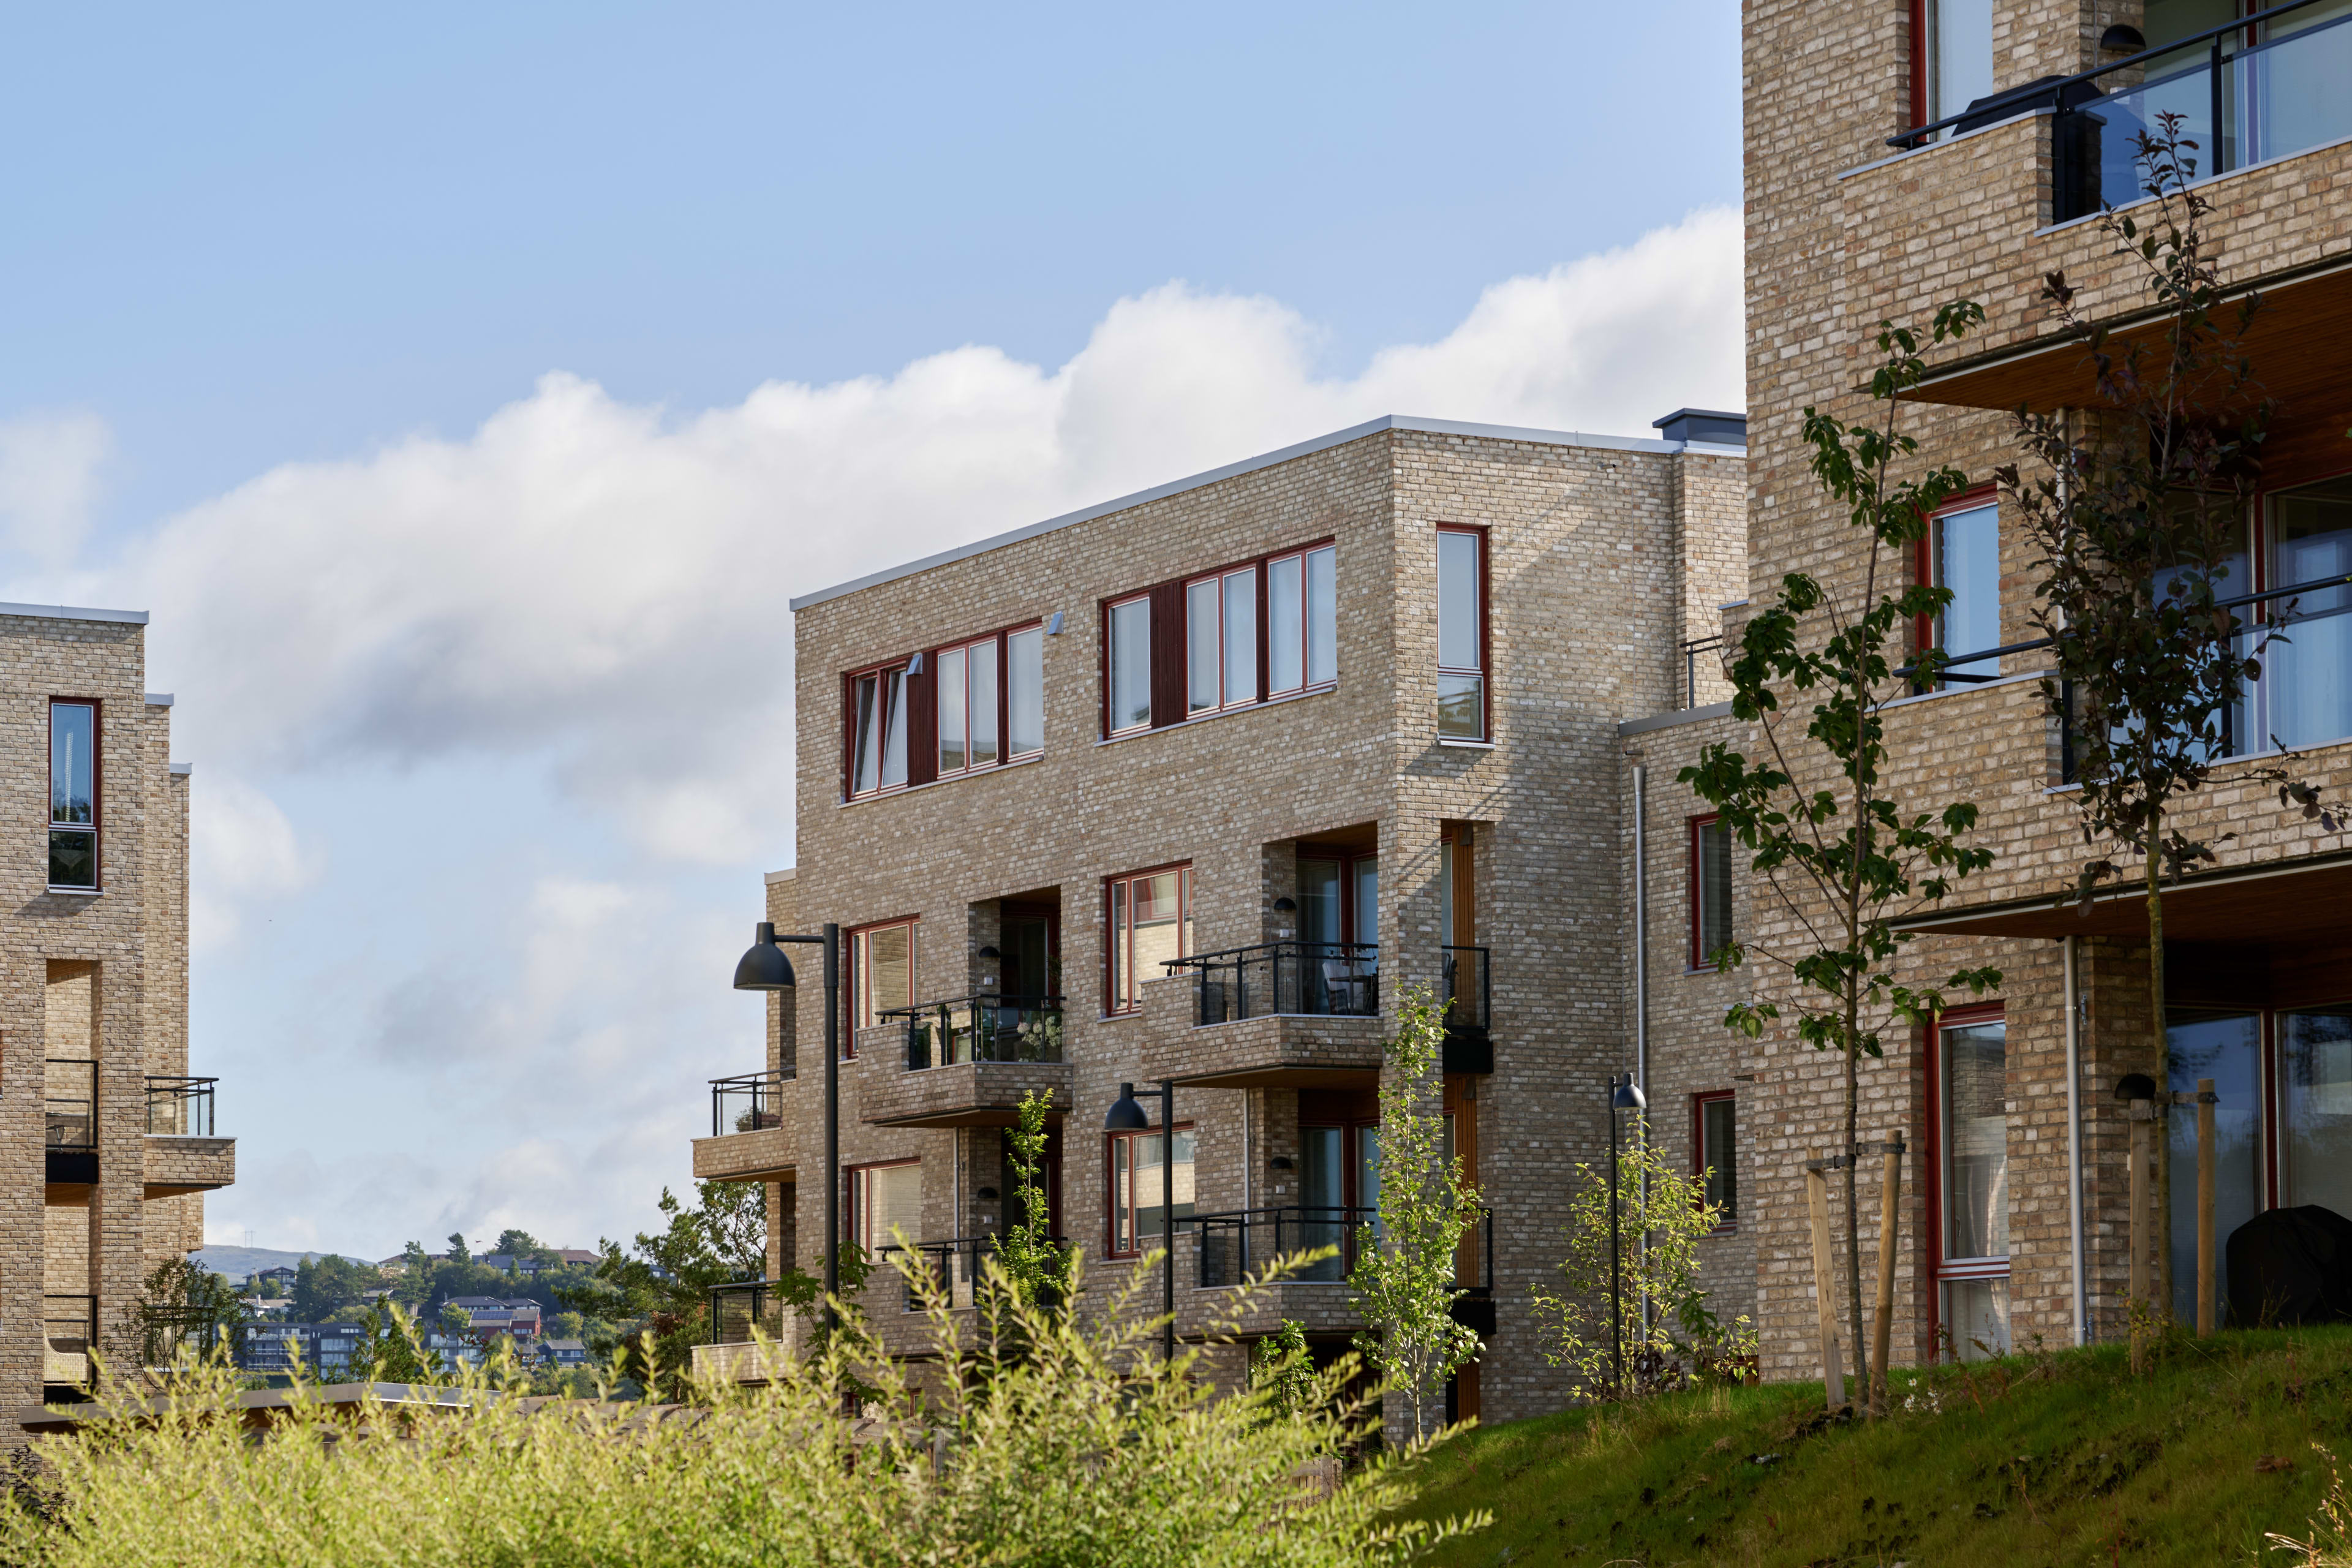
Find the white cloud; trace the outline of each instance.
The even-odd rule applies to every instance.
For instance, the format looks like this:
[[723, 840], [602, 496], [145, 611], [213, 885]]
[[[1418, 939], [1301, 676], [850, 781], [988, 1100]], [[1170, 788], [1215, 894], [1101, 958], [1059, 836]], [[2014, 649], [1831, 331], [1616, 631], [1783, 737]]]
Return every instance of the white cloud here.
[[191, 790], [191, 942], [199, 952], [233, 942], [241, 925], [239, 906], [252, 901], [286, 899], [316, 884], [325, 873], [324, 852], [302, 842], [286, 813], [264, 793], [227, 773], [208, 773], [201, 787]]
[[59, 568], [72, 560], [87, 530], [100, 487], [100, 471], [112, 446], [107, 424], [91, 413], [35, 413], [0, 421], [0, 542], [47, 568]]
[[288, 464], [173, 520], [138, 547], [128, 594], [155, 612], [154, 661], [192, 700], [180, 716], [190, 754], [232, 752], [244, 766], [299, 766], [332, 758], [412, 763], [474, 752], [546, 756], [566, 793], [617, 815], [642, 846], [667, 858], [724, 865], [775, 843], [791, 763], [789, 596], [906, 558], [1390, 412], [1633, 434], [1677, 405], [1740, 405], [1740, 235], [1736, 213], [1708, 210], [1627, 247], [1492, 287], [1441, 342], [1386, 350], [1355, 378], [1316, 375], [1309, 325], [1279, 303], [1169, 285], [1114, 304], [1074, 359], [1052, 372], [980, 346], [929, 356], [887, 377], [760, 386], [739, 405], [686, 416], [620, 403], [579, 376], [553, 373], [463, 440], [415, 437], [348, 462]]

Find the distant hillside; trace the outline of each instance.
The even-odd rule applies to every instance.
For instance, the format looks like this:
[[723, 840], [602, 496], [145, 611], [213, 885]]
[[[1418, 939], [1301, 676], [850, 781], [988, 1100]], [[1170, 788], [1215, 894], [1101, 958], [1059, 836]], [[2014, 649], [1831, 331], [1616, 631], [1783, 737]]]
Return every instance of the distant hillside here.
[[[233, 1282], [242, 1282], [257, 1271], [277, 1267], [298, 1267], [301, 1262], [330, 1255], [316, 1251], [289, 1251], [251, 1247], [209, 1246], [193, 1256], [202, 1268], [224, 1276]], [[373, 1265], [374, 1259], [340, 1254], [357, 1263]]]

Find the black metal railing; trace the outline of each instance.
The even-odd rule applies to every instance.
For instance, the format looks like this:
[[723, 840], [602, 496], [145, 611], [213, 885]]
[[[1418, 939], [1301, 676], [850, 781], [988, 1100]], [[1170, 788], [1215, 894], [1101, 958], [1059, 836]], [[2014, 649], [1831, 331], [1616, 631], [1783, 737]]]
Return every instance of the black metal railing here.
[[[1352, 1271], [1369, 1230], [1373, 1239], [1379, 1235], [1377, 1207], [1292, 1205], [1179, 1217], [1178, 1225], [1194, 1226], [1197, 1237], [1197, 1283], [1204, 1289], [1238, 1285], [1249, 1273], [1286, 1254], [1331, 1247], [1338, 1251], [1287, 1278], [1303, 1282], [1340, 1282]], [[1456, 1287], [1471, 1295], [1492, 1296], [1494, 1211], [1481, 1206], [1478, 1221], [1465, 1236], [1457, 1255]]]
[[1977, 100], [1954, 115], [1891, 136], [1889, 145], [1906, 149], [2026, 112], [2053, 110], [2053, 219], [2063, 222], [2137, 200], [2145, 194], [2137, 144], [2140, 134], [2158, 134], [2164, 114], [2180, 116], [2179, 137], [2198, 143], [2200, 176], [2212, 176], [2352, 136], [2352, 97], [2343, 88], [2352, 78], [2352, 16], [2324, 17], [2312, 9], [2331, 0], [2292, 0], [2069, 77], [2046, 79]]
[[1057, 995], [1023, 996], [983, 993], [885, 1011], [880, 1017], [905, 1021], [908, 1071], [973, 1062], [1060, 1062], [1063, 1058], [1063, 998]]
[[1440, 949], [1444, 956], [1443, 986], [1447, 1005], [1444, 1021], [1448, 1029], [1487, 1029], [1491, 1020], [1490, 949], [1480, 946], [1450, 945]]
[[97, 1126], [97, 1062], [81, 1058], [47, 1058], [46, 1064], [45, 1116], [47, 1146], [55, 1150], [94, 1150], [98, 1147]]
[[153, 1134], [215, 1137], [215, 1078], [147, 1076], [146, 1082], [148, 1119], [147, 1132]]
[[[909, 1312], [924, 1310], [919, 1280], [927, 1276], [934, 1289], [943, 1291], [949, 1307], [961, 1310], [980, 1304], [989, 1289], [988, 1259], [995, 1255], [1000, 1237], [993, 1235], [938, 1241], [884, 1245], [877, 1248], [877, 1263], [892, 1268], [895, 1257], [907, 1256], [911, 1265], [903, 1284], [903, 1308]], [[1063, 1237], [1049, 1237], [1049, 1243], [1067, 1252], [1071, 1244]]]
[[780, 1293], [780, 1282], [762, 1279], [726, 1283], [712, 1287], [709, 1294], [710, 1342], [723, 1344], [751, 1343], [755, 1326], [761, 1337], [773, 1342], [782, 1339], [786, 1301]]
[[1380, 1010], [1378, 944], [1283, 941], [1166, 961], [1168, 973], [1189, 968], [1196, 973], [1196, 1025], [1204, 1026], [1274, 1015], [1375, 1016]]
[[1683, 642], [1681, 646], [1685, 658], [1685, 710], [1696, 708], [1696, 669], [1699, 654], [1720, 651], [1724, 646], [1723, 637], [1717, 636]]
[[765, 1130], [782, 1126], [781, 1086], [794, 1079], [794, 1069], [789, 1068], [709, 1080], [712, 1103], [712, 1137]]
[[50, 1384], [88, 1386], [92, 1375], [90, 1354], [98, 1341], [98, 1303], [95, 1296], [47, 1294], [44, 1298], [44, 1382]]

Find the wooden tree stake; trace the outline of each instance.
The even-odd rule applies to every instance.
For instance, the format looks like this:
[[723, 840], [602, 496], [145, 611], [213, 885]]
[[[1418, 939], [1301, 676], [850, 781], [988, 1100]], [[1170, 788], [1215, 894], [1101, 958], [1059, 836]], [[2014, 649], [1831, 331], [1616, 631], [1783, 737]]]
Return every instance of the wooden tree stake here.
[[2196, 1113], [2197, 1144], [2197, 1332], [2200, 1337], [2210, 1336], [2216, 1329], [2215, 1182], [2215, 1079], [2198, 1079]]
[[1883, 1414], [1885, 1410], [1895, 1270], [1899, 1238], [1898, 1223], [1904, 1144], [1900, 1131], [1891, 1134], [1882, 1146], [1884, 1163], [1882, 1184], [1882, 1211], [1878, 1251], [1875, 1305], [1871, 1363], [1873, 1384], [1871, 1405], [1873, 1414]]
[[1815, 1160], [1808, 1163], [1805, 1174], [1810, 1209], [1820, 1332], [1827, 1407], [1832, 1412], [1847, 1405], [1837, 1332], [1835, 1279], [1832, 1255], [1827, 1180], [1823, 1157], [1817, 1155]]

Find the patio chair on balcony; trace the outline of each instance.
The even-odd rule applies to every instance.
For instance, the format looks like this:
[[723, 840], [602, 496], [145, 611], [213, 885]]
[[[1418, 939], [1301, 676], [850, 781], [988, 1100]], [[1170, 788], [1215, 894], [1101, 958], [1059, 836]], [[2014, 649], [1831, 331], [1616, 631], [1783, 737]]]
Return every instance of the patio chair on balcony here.
[[1330, 1012], [1335, 1015], [1365, 1016], [1377, 1010], [1377, 963], [1364, 959], [1329, 958], [1321, 961], [1322, 977]]

